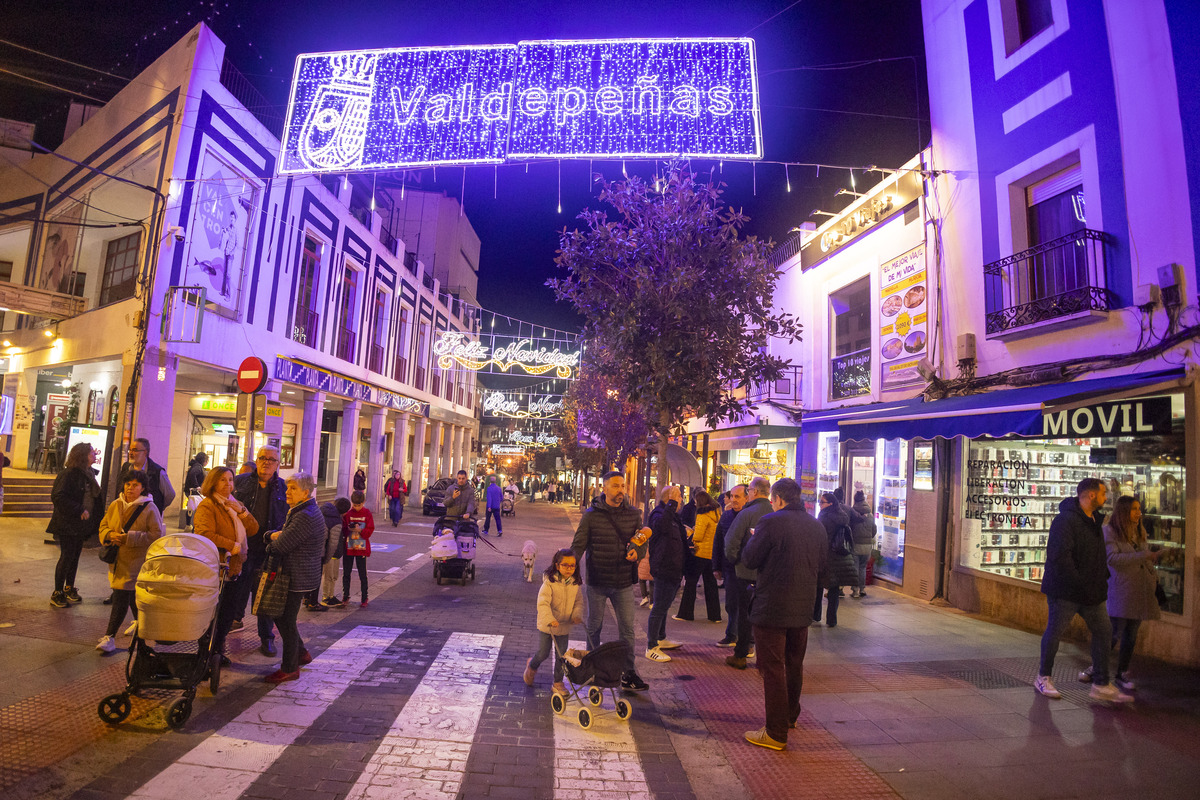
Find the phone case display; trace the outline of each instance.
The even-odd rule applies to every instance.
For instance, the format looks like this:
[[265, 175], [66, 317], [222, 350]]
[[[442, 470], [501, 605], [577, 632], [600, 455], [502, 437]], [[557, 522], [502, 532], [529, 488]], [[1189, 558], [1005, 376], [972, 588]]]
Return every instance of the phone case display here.
[[879, 491], [874, 505], [877, 513], [877, 543], [882, 559], [875, 572], [882, 578], [902, 583], [903, 579], [907, 493], [907, 488], [908, 442], [904, 440], [881, 440], [876, 443], [875, 476], [875, 486]]
[[839, 437], [837, 432], [819, 433], [818, 455], [817, 492], [833, 492], [839, 485]]
[[971, 443], [966, 468], [962, 561], [966, 566], [1022, 580], [1040, 581], [1043, 573], [1048, 532], [1063, 499], [1074, 496], [1079, 481], [1090, 476], [1102, 479], [1108, 487], [1107, 503], [1100, 513], [1107, 519], [1118, 496], [1129, 495], [1139, 499], [1150, 546], [1167, 550], [1158, 565], [1158, 578], [1167, 598], [1162, 610], [1182, 614], [1182, 601], [1185, 531], [1183, 514], [1184, 472], [1182, 463], [1120, 463], [1118, 459], [1137, 455], [1122, 442], [1113, 447], [1098, 439], [1080, 439], [1073, 442], [980, 440]]

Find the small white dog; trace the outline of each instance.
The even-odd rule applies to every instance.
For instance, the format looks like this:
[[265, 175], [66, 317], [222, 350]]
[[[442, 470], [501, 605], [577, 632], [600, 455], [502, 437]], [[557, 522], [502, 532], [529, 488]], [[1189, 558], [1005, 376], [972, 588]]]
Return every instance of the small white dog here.
[[524, 566], [524, 578], [526, 582], [533, 582], [534, 569], [537, 553], [537, 546], [535, 542], [531, 540], [526, 540], [522, 549], [522, 558]]

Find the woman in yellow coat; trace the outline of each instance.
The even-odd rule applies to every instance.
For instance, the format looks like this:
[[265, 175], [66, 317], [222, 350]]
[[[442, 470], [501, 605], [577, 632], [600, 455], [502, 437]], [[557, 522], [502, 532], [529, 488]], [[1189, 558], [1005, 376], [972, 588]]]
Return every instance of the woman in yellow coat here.
[[102, 544], [119, 546], [116, 561], [109, 565], [109, 578], [113, 598], [107, 630], [96, 646], [97, 650], [107, 654], [116, 651], [115, 637], [127, 611], [131, 611], [136, 621], [135, 587], [138, 574], [145, 559], [148, 546], [164, 532], [161, 517], [149, 494], [147, 474], [140, 470], [129, 470], [120, 496], [110, 504], [100, 524], [99, 535]]
[[703, 580], [707, 617], [710, 622], [721, 622], [721, 615], [718, 588], [712, 568], [712, 550], [720, 509], [707, 492], [699, 491], [694, 494], [696, 505], [696, 521], [692, 538], [695, 550], [692, 557], [687, 559], [682, 596], [678, 612], [672, 619], [687, 621], [693, 620], [698, 580]]

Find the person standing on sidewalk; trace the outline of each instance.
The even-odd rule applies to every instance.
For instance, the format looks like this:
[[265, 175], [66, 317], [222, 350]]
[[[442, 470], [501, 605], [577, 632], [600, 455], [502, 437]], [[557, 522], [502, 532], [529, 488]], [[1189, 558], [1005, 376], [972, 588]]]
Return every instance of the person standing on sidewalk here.
[[1133, 698], [1109, 683], [1109, 654], [1113, 629], [1106, 608], [1109, 574], [1103, 532], [1097, 514], [1107, 500], [1107, 489], [1102, 480], [1087, 477], [1078, 483], [1076, 496], [1064, 499], [1059, 505], [1060, 511], [1051, 524], [1048, 536], [1045, 567], [1041, 590], [1047, 597], [1048, 621], [1042, 638], [1039, 672], [1034, 685], [1037, 692], [1052, 699], [1061, 697], [1051, 678], [1060, 639], [1076, 614], [1083, 618], [1091, 637], [1092, 675], [1091, 698], [1109, 702], [1131, 702]]
[[503, 499], [503, 494], [499, 485], [497, 476], [491, 476], [485, 492], [486, 508], [485, 522], [483, 532], [488, 533], [493, 516], [497, 527], [497, 538], [502, 537], [502, 519], [501, 506]]
[[653, 533], [649, 541], [649, 567], [654, 580], [653, 598], [647, 625], [647, 643], [646, 658], [658, 662], [667, 662], [673, 659], [663, 651], [679, 648], [679, 643], [666, 639], [666, 620], [683, 576], [685, 557], [688, 552], [687, 534], [678, 511], [682, 503], [682, 494], [678, 486], [667, 486], [661, 491], [660, 502], [650, 514], [649, 524]]
[[[250, 511], [261, 533], [280, 530], [287, 516], [286, 484], [278, 474], [279, 451], [271, 445], [258, 448], [254, 471], [236, 476], [234, 486], [234, 497]], [[240, 621], [253, 590], [257, 587], [259, 576], [266, 554], [266, 536], [250, 537], [242, 579], [238, 580], [239, 590], [234, 606], [239, 613], [232, 627], [236, 629], [241, 627]], [[278, 653], [274, 642], [274, 622], [267, 615], [257, 615], [257, 626], [260, 642], [260, 652], [270, 658]]]
[[760, 519], [742, 554], [743, 563], [758, 572], [751, 618], [758, 653], [757, 666], [763, 682], [766, 720], [764, 728], [744, 734], [749, 743], [781, 751], [786, 748], [788, 729], [794, 726], [800, 713], [803, 669], [812, 609], [821, 589], [828, 550], [824, 527], [804, 510], [800, 488], [794, 479], [784, 478], [772, 485], [770, 502], [775, 512], [766, 514]]
[[[737, 637], [734, 653], [726, 659], [726, 664], [737, 669], [746, 669], [748, 658], [754, 655], [754, 643], [749, 614], [752, 587], [757, 579], [757, 572], [741, 562], [742, 551], [758, 521], [772, 509], [769, 497], [771, 484], [764, 476], [755, 476], [748, 485], [748, 502], [737, 515], [726, 537], [725, 554], [727, 564], [734, 565], [735, 584], [737, 595]], [[725, 590], [729, 591], [728, 581]]]
[[539, 632], [539, 647], [535, 655], [527, 660], [523, 676], [525, 684], [532, 687], [539, 667], [550, 655], [552, 649], [556, 651], [554, 665], [552, 690], [559, 695], [567, 695], [563, 681], [564, 670], [562, 658], [567, 652], [571, 625], [582, 623], [584, 610], [583, 595], [577, 575], [577, 560], [573, 551], [568, 548], [556, 551], [550, 564], [544, 572], [544, 578], [537, 599], [536, 627]]
[[727, 533], [737, 515], [744, 507], [747, 500], [747, 484], [739, 484], [729, 491], [725, 508], [718, 522], [714, 538], [713, 551], [714, 569], [720, 572], [725, 595], [725, 607], [727, 623], [724, 637], [716, 643], [721, 647], [735, 647], [737, 637], [737, 598], [735, 566], [725, 558], [725, 545]]
[[96, 649], [107, 654], [116, 651], [115, 637], [128, 611], [137, 620], [137, 611], [134, 595], [136, 580], [150, 544], [164, 533], [163, 522], [145, 487], [146, 475], [137, 469], [127, 472], [122, 494], [111, 503], [101, 523], [99, 532], [101, 545], [118, 545], [117, 558], [109, 567], [109, 580], [113, 593], [113, 602], [105, 635], [98, 642]]
[[97, 533], [104, 510], [103, 493], [96, 479], [92, 466], [97, 461], [98, 453], [87, 442], [80, 442], [72, 447], [64, 463], [64, 468], [55, 479], [51, 494], [53, 512], [45, 532], [53, 534], [60, 548], [60, 555], [55, 568], [54, 587], [49, 603], [56, 608], [65, 608], [69, 603], [80, 604], [82, 600], [75, 587], [75, 578], [84, 543], [89, 537]]
[[11, 465], [11, 461], [6, 455], [0, 454], [0, 513], [2, 513], [4, 501], [3, 476], [3, 469]]
[[1107, 608], [1113, 630], [1112, 638], [1119, 646], [1117, 667], [1113, 682], [1119, 690], [1127, 692], [1136, 689], [1135, 684], [1126, 674], [1131, 661], [1139, 629], [1143, 621], [1160, 619], [1160, 609], [1156, 594], [1158, 582], [1156, 566], [1163, 551], [1150, 549], [1147, 543], [1147, 533], [1141, 522], [1141, 503], [1133, 497], [1123, 496], [1115, 501], [1113, 515], [1103, 529], [1109, 570]]
[[215, 544], [223, 555], [228, 554], [228, 575], [219, 597], [215, 637], [212, 642], [212, 651], [221, 654], [221, 664], [227, 667], [229, 660], [224, 653], [225, 641], [236, 617], [244, 611], [246, 586], [239, 585], [251, 579], [249, 571], [244, 569], [252, 540], [259, 537], [258, 523], [248, 508], [233, 496], [235, 477], [231, 469], [222, 465], [209, 471], [198, 490], [204, 499], [197, 505], [194, 515], [193, 533], [206, 537]]
[[876, 533], [876, 526], [872, 509], [866, 501], [864, 492], [860, 490], [855, 492], [853, 509], [861, 518], [853, 527], [854, 555], [858, 570], [858, 585], [851, 597], [861, 598], [866, 596], [865, 588], [866, 584], [866, 568], [874, 549]]
[[353, 491], [350, 498], [352, 508], [343, 515], [342, 535], [345, 542], [344, 549], [343, 588], [342, 607], [349, 604], [352, 570], [356, 568], [360, 579], [360, 607], [366, 608], [369, 604], [366, 559], [371, 555], [370, 538], [374, 530], [373, 514], [365, 506], [365, 494], [360, 491]]
[[327, 548], [327, 560], [323, 562], [320, 601], [325, 607], [344, 607], [345, 604], [338, 599], [336, 589], [341, 562], [345, 555], [345, 541], [343, 535], [344, 515], [352, 509], [352, 502], [346, 497], [339, 497], [333, 501], [322, 504], [320, 509], [328, 531]]
[[145, 473], [148, 481], [147, 489], [161, 515], [174, 503], [176, 492], [162, 466], [150, 459], [150, 444], [147, 438], [136, 438], [131, 444], [129, 450], [129, 460], [122, 465], [117, 484], [123, 487], [126, 481], [126, 475], [131, 470], [139, 470]]
[[672, 619], [690, 621], [694, 619], [694, 609], [698, 581], [703, 580], [707, 617], [709, 622], [721, 622], [719, 593], [712, 566], [713, 545], [720, 509], [707, 492], [696, 490], [693, 496], [696, 504], [692, 539], [695, 549], [685, 566], [685, 582], [677, 615]]
[[[586, 627], [589, 650], [599, 646], [606, 600], [611, 602], [617, 622], [619, 636], [628, 646], [627, 668], [620, 682], [625, 691], [646, 691], [649, 687], [636, 672], [634, 661], [635, 644], [633, 586], [637, 579], [637, 561], [645, 552], [644, 537], [650, 536], [650, 529], [641, 526], [641, 513], [627, 503], [625, 496], [625, 481], [620, 472], [610, 471], [603, 476], [603, 492], [582, 515], [571, 548], [578, 559], [586, 556], [585, 582], [588, 613]], [[643, 543], [634, 542], [634, 537], [641, 535]]]
[[[841, 505], [833, 493], [822, 493], [818, 499], [820, 509], [817, 519], [823, 526], [827, 534], [828, 560], [827, 606], [826, 619], [827, 627], [837, 627], [837, 614], [843, 586], [857, 586], [858, 570], [853, 551], [852, 517], [845, 506]], [[821, 593], [818, 593], [812, 615], [813, 622], [819, 622], [821, 617]]]
[[404, 498], [407, 493], [407, 487], [401, 476], [399, 471], [393, 471], [393, 475], [384, 486], [384, 493], [388, 500], [389, 514], [393, 527], [398, 527], [403, 515]]

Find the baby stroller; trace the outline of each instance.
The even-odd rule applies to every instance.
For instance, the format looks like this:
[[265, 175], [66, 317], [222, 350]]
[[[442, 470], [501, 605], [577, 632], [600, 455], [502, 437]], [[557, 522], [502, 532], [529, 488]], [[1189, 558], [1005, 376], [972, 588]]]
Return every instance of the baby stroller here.
[[[207, 678], [211, 692], [216, 694], [220, 681], [220, 654], [211, 651], [210, 643], [215, 632], [218, 601], [227, 566], [220, 561], [218, 549], [209, 539], [193, 533], [165, 534], [150, 545], [136, 584], [137, 626], [130, 646], [126, 670], [127, 685], [122, 692], [104, 697], [97, 710], [102, 721], [115, 725], [125, 720], [131, 712], [130, 696], [143, 689], [183, 690], [183, 695], [169, 705], [166, 724], [173, 729], [183, 727], [190, 715], [197, 686]], [[182, 644], [196, 641], [195, 649]]]
[[475, 579], [475, 567], [473, 563], [479, 531], [476, 521], [472, 519], [449, 519], [442, 516], [435, 527], [435, 533], [430, 552], [430, 556], [434, 563], [434, 577], [437, 585], [442, 585], [444, 580], [459, 580], [464, 587], [468, 581]]
[[506, 491], [503, 496], [501, 507], [501, 512], [502, 516], [507, 516], [511, 517], [515, 516], [515, 493]]
[[[617, 697], [616, 691], [619, 687], [629, 653], [628, 645], [621, 640], [602, 644], [590, 652], [569, 650], [565, 653], [556, 653], [556, 657], [564, 667], [566, 683], [570, 693], [569, 697], [554, 693], [551, 697], [552, 708], [556, 714], [564, 714], [568, 699], [575, 699], [581, 706], [578, 712], [578, 722], [582, 728], [589, 729], [597, 716], [613, 712], [601, 710], [606, 689], [614, 702], [617, 718], [627, 721], [632, 717], [632, 706], [627, 700]], [[581, 693], [586, 688], [587, 699], [592, 708], [585, 707]]]

